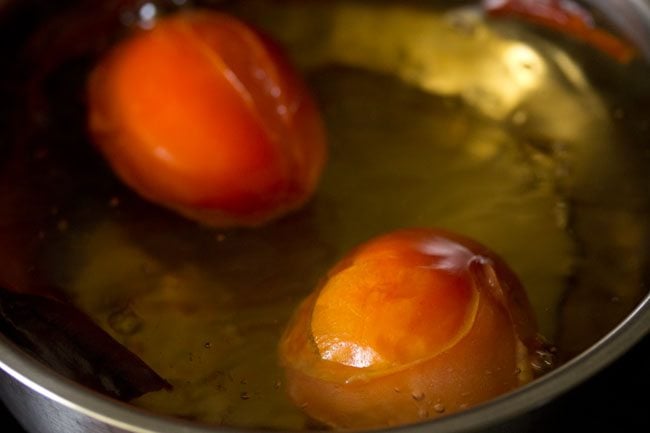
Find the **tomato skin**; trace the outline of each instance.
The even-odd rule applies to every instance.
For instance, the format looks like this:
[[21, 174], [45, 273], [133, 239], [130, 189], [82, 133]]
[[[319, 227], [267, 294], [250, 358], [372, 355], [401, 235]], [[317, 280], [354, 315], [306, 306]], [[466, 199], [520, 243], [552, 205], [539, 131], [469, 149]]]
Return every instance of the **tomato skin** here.
[[[522, 286], [517, 278], [501, 259], [484, 247], [470, 240], [442, 230], [424, 229], [406, 229], [380, 236], [355, 249], [334, 267], [316, 289], [298, 308], [281, 341], [280, 359], [286, 373], [286, 389], [292, 401], [314, 419], [337, 428], [378, 428], [410, 423], [459, 411], [509, 391], [532, 379], [531, 357], [541, 341], [537, 334], [535, 319]], [[375, 357], [359, 357], [358, 352], [342, 350], [332, 356], [329, 345], [322, 341], [334, 342], [336, 347], [370, 348]], [[381, 302], [372, 302], [376, 292], [391, 294]], [[394, 265], [385, 274], [386, 259]], [[397, 304], [398, 314], [389, 312]], [[359, 295], [360, 290], [368, 292], [366, 297]], [[349, 282], [346, 295], [342, 286]]]
[[310, 198], [316, 187], [326, 159], [325, 134], [317, 107], [302, 79], [273, 42], [235, 18], [215, 12], [195, 11], [179, 13], [158, 20], [151, 29], [137, 31], [120, 42], [102, 58], [90, 75], [88, 82], [89, 130], [92, 138], [118, 176], [143, 197], [206, 224], [216, 226], [252, 226], [261, 224], [300, 207]]
[[483, 7], [490, 16], [512, 16], [565, 33], [583, 41], [613, 58], [621, 63], [629, 63], [637, 54], [633, 46], [604, 30], [597, 28], [590, 13], [576, 2], [568, 0], [505, 0], [497, 1], [483, 0]]

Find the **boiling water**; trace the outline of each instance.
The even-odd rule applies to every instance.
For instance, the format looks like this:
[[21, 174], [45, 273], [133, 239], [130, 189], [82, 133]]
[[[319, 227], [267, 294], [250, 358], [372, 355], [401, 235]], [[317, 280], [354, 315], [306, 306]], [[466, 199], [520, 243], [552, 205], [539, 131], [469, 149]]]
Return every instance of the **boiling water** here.
[[[648, 261], [647, 202], [649, 183], [641, 161], [648, 158], [648, 86], [643, 84], [644, 65], [623, 68], [594, 53], [585, 54], [581, 63], [568, 54], [579, 47], [570, 44], [565, 48], [513, 24], [487, 22], [474, 8], [443, 10], [393, 2], [211, 2], [260, 26], [280, 41], [303, 72], [322, 109], [329, 137], [330, 159], [317, 195], [303, 210], [260, 229], [223, 231], [204, 228], [141, 201], [115, 179], [84, 136], [83, 81], [92, 58], [71, 55], [59, 68], [45, 69], [36, 91], [28, 84], [7, 90], [19, 107], [15, 129], [5, 124], [6, 160], [0, 179], [0, 256], [7, 265], [1, 279], [19, 285], [54, 284], [100, 325], [171, 383], [175, 389], [144, 395], [134, 405], [190, 419], [236, 426], [287, 428], [310, 427], [309, 421], [286, 400], [277, 355], [278, 340], [295, 306], [346, 251], [373, 236], [401, 227], [430, 226], [447, 228], [477, 239], [501, 255], [521, 277], [537, 314], [542, 333], [556, 343], [564, 360], [582, 351], [626, 315], [642, 295]], [[613, 93], [623, 77], [638, 93]], [[4, 83], [20, 79], [5, 71]], [[589, 64], [607, 65], [593, 73]]]

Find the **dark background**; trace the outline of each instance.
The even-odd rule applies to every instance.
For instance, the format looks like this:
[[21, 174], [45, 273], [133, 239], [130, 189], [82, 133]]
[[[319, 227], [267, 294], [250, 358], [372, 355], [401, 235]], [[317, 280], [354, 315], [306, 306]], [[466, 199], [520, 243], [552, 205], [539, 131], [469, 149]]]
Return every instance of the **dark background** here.
[[[614, 363], [583, 384], [562, 396], [533, 415], [535, 420], [530, 431], [520, 433], [573, 432], [606, 433], [646, 433], [650, 432], [650, 337], [646, 337], [643, 341]], [[0, 433], [20, 433], [24, 432], [10, 414], [0, 405]]]

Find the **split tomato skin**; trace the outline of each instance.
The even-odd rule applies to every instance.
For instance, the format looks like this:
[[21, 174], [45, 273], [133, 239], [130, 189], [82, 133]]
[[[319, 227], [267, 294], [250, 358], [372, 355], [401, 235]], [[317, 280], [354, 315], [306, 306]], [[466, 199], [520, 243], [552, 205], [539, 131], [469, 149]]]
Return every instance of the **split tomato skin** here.
[[115, 45], [96, 65], [88, 80], [88, 123], [91, 137], [118, 177], [143, 197], [205, 224], [219, 227], [260, 225], [301, 207], [314, 193], [326, 159], [326, 138], [318, 109], [305, 83], [278, 46], [268, 38], [244, 23], [228, 15], [205, 11], [188, 11], [161, 18], [149, 29], [139, 29]]
[[380, 236], [355, 249], [334, 267], [316, 289], [299, 307], [281, 339], [280, 359], [286, 373], [286, 386], [289, 398], [312, 418], [335, 428], [378, 428], [411, 423], [463, 410], [514, 389], [533, 379], [532, 357], [543, 342], [538, 335], [534, 316], [523, 288], [516, 276], [499, 257], [478, 243], [446, 231], [431, 229], [406, 229]]

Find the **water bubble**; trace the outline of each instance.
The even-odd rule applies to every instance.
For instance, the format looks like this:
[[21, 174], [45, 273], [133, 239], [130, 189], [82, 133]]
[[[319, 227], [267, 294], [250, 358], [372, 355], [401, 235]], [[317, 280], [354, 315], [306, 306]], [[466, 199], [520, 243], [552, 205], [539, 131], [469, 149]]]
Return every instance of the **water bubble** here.
[[240, 399], [243, 400], [249, 400], [250, 398], [250, 394], [247, 392], [242, 392], [240, 395]]
[[562, 201], [556, 203], [554, 211], [557, 226], [562, 229], [567, 229], [569, 222], [569, 209], [566, 203]]
[[150, 2], [146, 2], [148, 3], [143, 4], [139, 10], [139, 17], [143, 24], [150, 22], [156, 17], [157, 13], [157, 9], [156, 5]]
[[429, 416], [429, 411], [425, 408], [420, 408], [418, 411], [418, 416], [423, 419], [428, 418]]
[[210, 342], [205, 342], [204, 344], [204, 348], [206, 349], [210, 349], [212, 347], [212, 343]]
[[528, 113], [522, 110], [517, 110], [512, 116], [512, 123], [517, 126], [521, 126], [527, 122], [528, 118]]
[[556, 357], [552, 350], [544, 348], [545, 349], [539, 349], [534, 352], [531, 357], [531, 365], [536, 374], [537, 375], [541, 375], [551, 370], [555, 365], [556, 361]]
[[213, 385], [217, 391], [225, 391], [227, 387], [227, 376], [225, 372], [221, 371], [216, 371], [213, 377]]
[[419, 392], [413, 392], [412, 395], [413, 400], [417, 401], [421, 401], [425, 398], [425, 394], [423, 392]]
[[109, 315], [108, 319], [108, 323], [111, 328], [112, 329], [119, 334], [124, 335], [132, 335], [138, 332], [142, 327], [142, 320], [130, 307], [126, 307], [117, 311], [116, 311]]
[[275, 388], [273, 389], [277, 389], [276, 390], [281, 388], [282, 384], [282, 382], [278, 380], [278, 381], [275, 382], [273, 387]]
[[448, 21], [452, 28], [459, 33], [469, 36], [474, 36], [479, 27], [480, 21], [480, 15], [474, 10], [470, 8], [464, 8], [456, 11], [448, 16]]
[[444, 413], [446, 409], [445, 409], [444, 405], [440, 403], [436, 403], [434, 406], [434, 410], [438, 413]]

